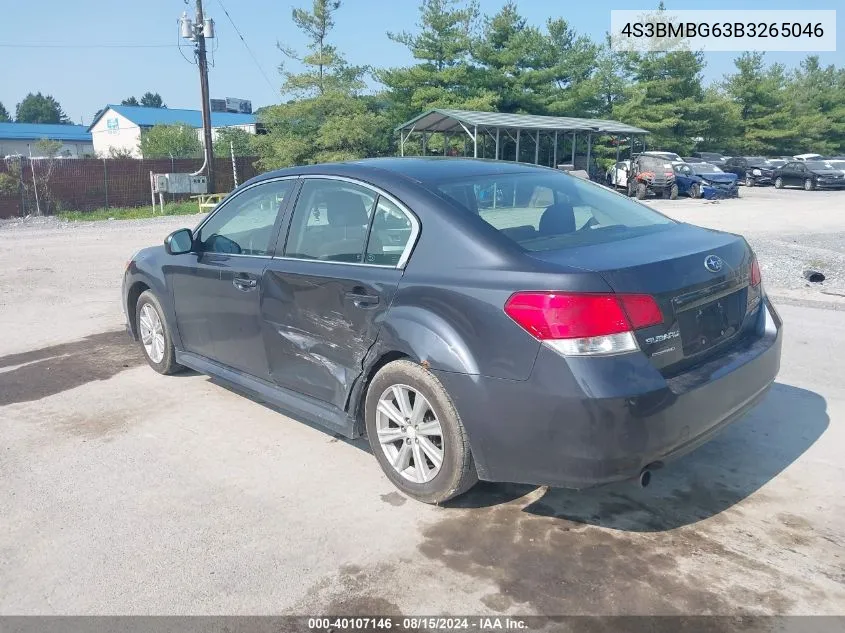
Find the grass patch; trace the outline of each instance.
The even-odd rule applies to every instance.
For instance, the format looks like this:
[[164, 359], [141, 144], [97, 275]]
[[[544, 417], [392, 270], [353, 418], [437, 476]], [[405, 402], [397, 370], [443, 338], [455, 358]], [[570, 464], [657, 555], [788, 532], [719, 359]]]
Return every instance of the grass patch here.
[[57, 214], [60, 219], [71, 221], [90, 221], [114, 219], [116, 220], [150, 218], [165, 215], [190, 215], [199, 213], [197, 201], [185, 201], [165, 203], [163, 215], [157, 207], [154, 212], [151, 205], [139, 207], [115, 208], [102, 208], [89, 211], [64, 211]]

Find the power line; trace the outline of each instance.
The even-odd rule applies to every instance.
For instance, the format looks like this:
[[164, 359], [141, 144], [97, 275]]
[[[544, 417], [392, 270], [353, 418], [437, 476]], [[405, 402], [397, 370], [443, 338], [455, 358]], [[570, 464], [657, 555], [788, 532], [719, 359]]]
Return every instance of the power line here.
[[218, 3], [245, 47], [270, 88], [274, 93], [278, 91], [270, 80], [257, 58], [241, 33], [221, 0], [217, 0]]
[[173, 48], [174, 44], [63, 44], [37, 43], [12, 44], [0, 43], [0, 48], [70, 48], [89, 49], [112, 48]]

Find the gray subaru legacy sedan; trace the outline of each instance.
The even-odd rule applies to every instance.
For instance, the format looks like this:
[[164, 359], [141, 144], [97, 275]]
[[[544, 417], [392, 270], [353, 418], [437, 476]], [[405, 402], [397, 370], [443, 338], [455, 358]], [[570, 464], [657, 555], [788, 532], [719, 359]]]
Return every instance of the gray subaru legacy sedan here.
[[583, 488], [627, 478], [647, 480], [652, 468], [697, 446], [756, 405], [776, 378], [781, 354], [781, 319], [766, 296], [754, 252], [741, 236], [679, 223], [631, 199], [561, 171], [515, 163], [449, 158], [387, 158], [292, 168], [261, 175], [236, 189], [194, 229], [178, 229], [160, 245], [141, 250], [126, 266], [122, 298], [130, 333], [139, 341], [150, 367], [166, 375], [187, 367], [247, 391], [297, 417], [353, 439], [364, 435], [386, 476], [406, 495], [437, 504], [467, 491], [478, 479]]

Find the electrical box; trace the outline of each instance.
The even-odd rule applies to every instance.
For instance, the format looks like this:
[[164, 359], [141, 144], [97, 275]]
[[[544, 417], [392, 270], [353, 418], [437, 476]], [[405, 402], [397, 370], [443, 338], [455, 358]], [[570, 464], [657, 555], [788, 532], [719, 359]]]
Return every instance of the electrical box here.
[[207, 176], [196, 176], [186, 173], [169, 173], [167, 174], [154, 174], [154, 193], [160, 193], [183, 194], [202, 194], [207, 193]]

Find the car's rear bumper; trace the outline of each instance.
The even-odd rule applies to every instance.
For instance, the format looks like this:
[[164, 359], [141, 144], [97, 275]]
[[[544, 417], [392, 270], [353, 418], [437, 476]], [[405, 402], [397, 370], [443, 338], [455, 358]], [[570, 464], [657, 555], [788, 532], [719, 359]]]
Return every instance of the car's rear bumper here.
[[513, 381], [445, 372], [436, 372], [453, 399], [467, 430], [481, 479], [580, 488], [636, 477], [646, 465], [683, 454], [709, 439], [718, 430], [742, 416], [764, 396], [779, 371], [782, 335], [780, 318], [767, 300], [759, 314], [757, 336], [738, 344], [733, 350], [674, 378], [665, 379], [642, 353], [599, 358], [564, 358], [543, 345], [528, 381]]

